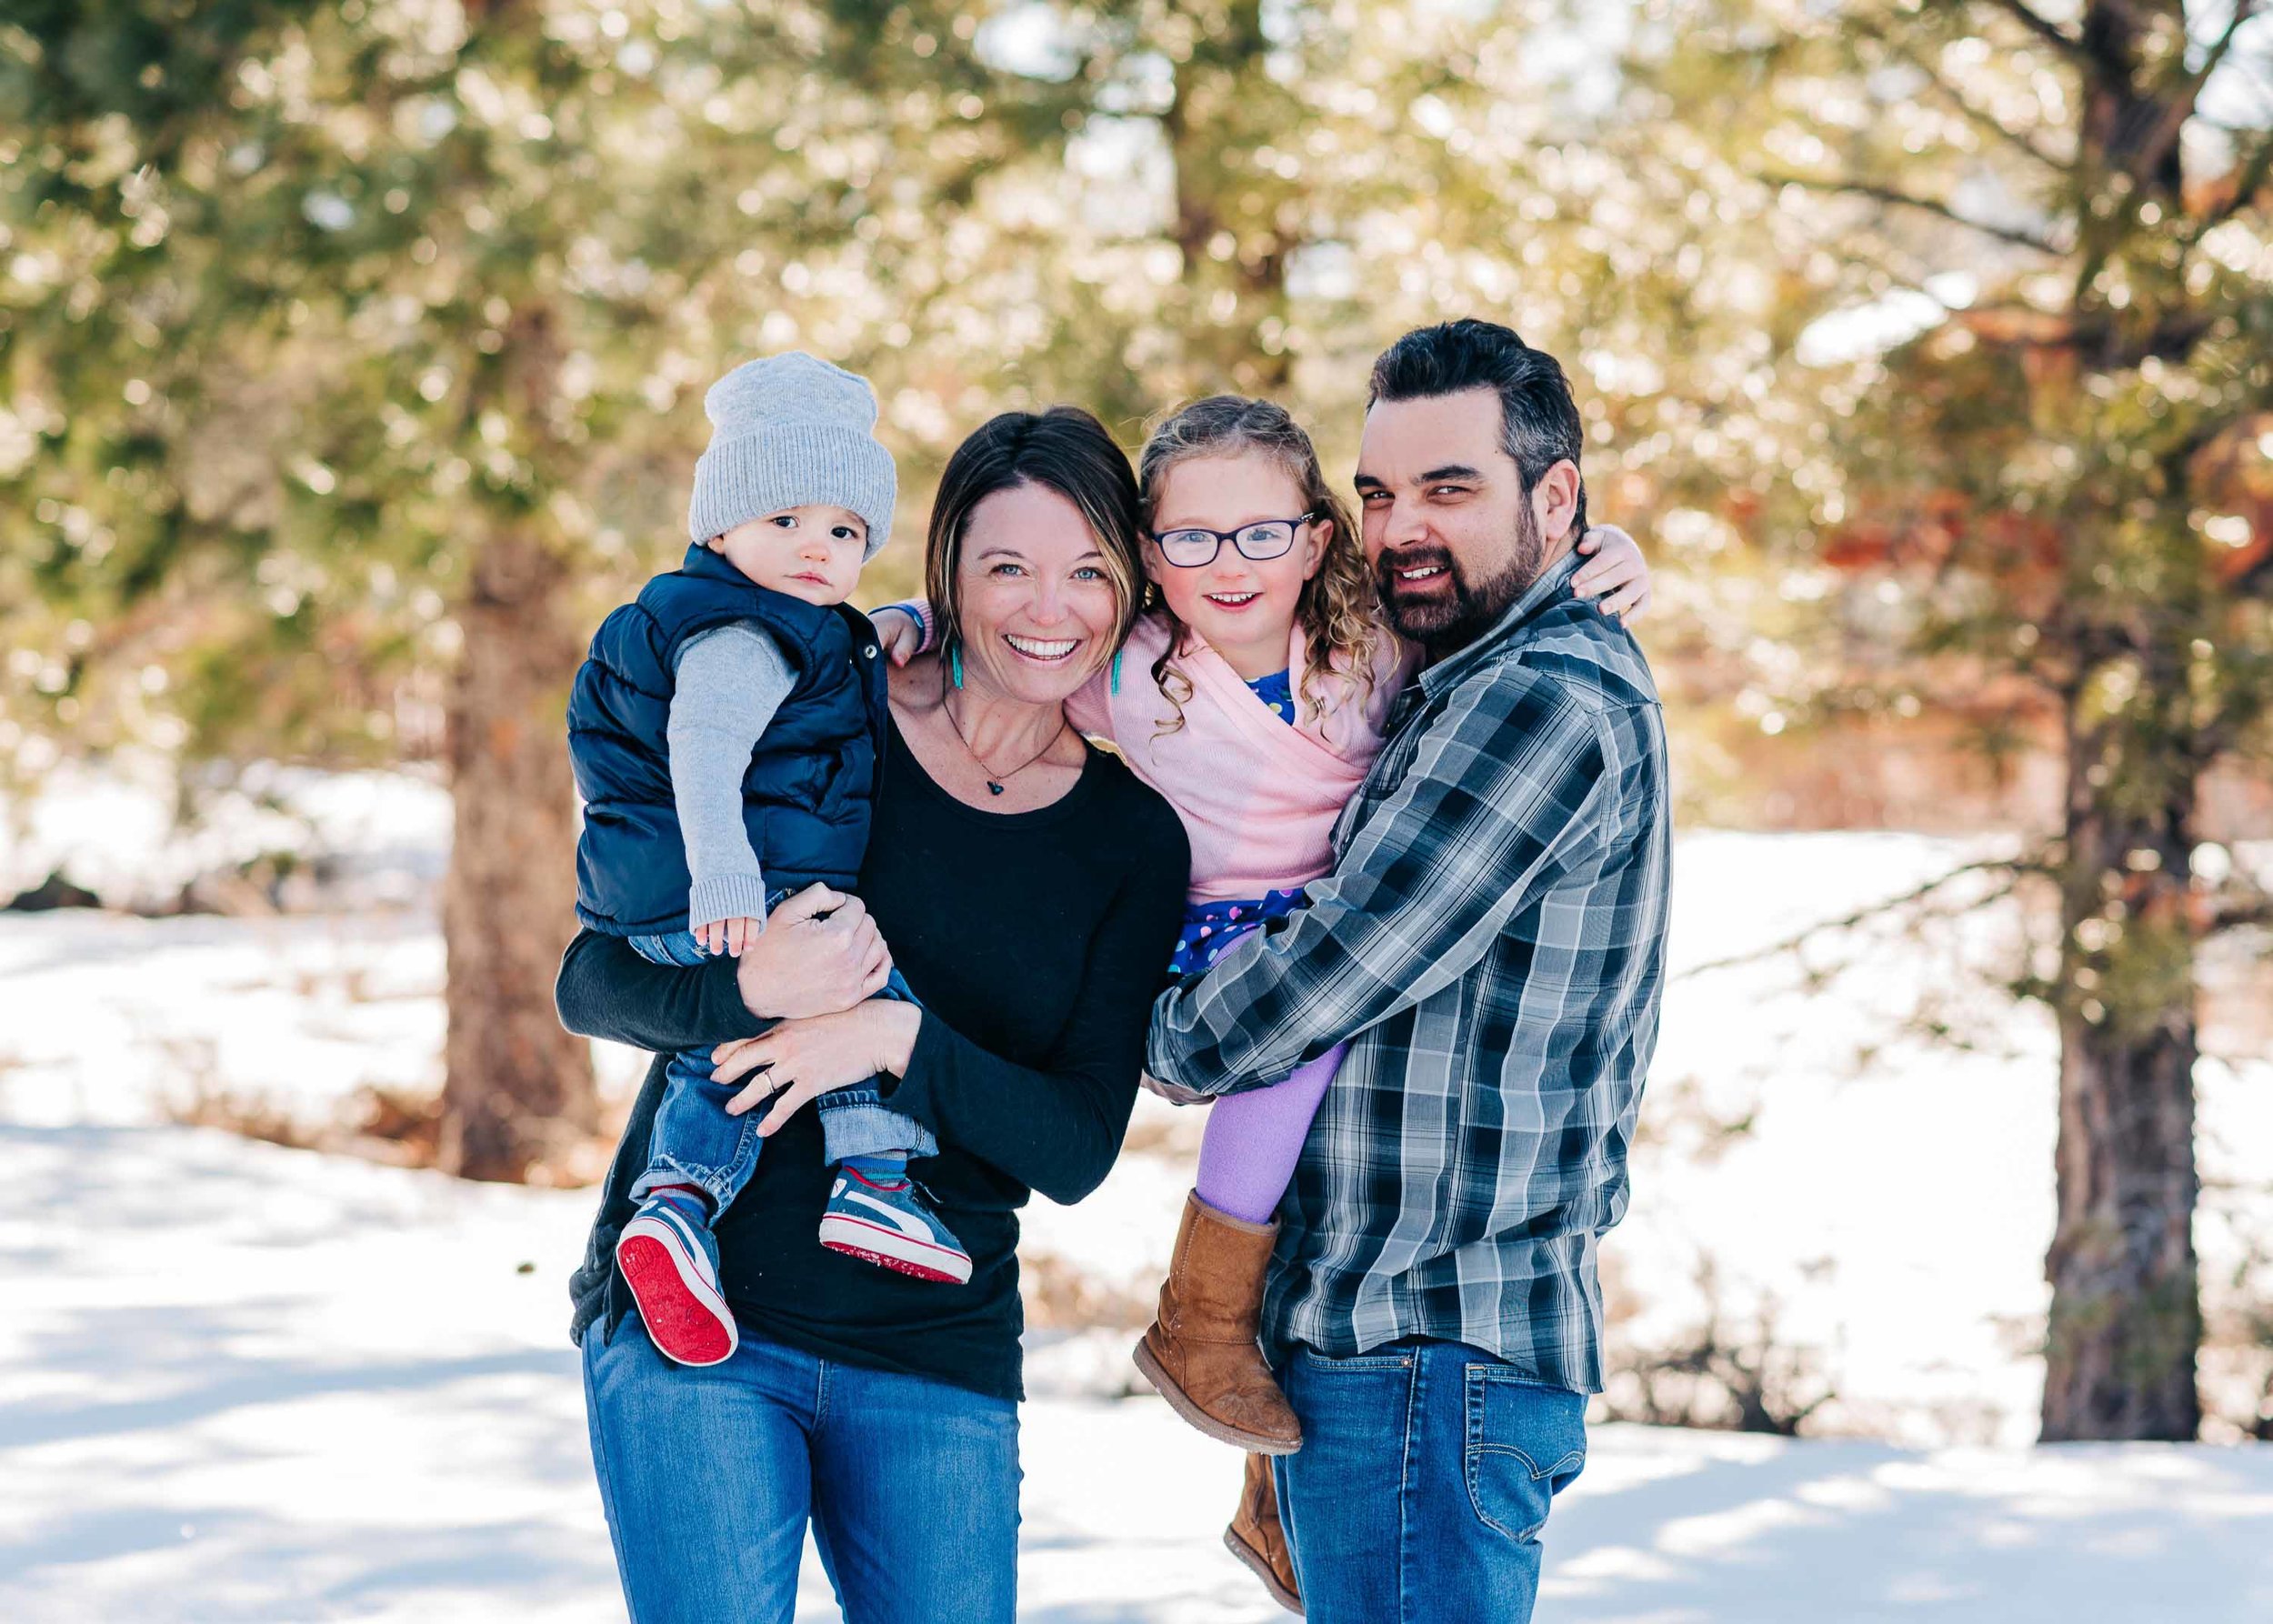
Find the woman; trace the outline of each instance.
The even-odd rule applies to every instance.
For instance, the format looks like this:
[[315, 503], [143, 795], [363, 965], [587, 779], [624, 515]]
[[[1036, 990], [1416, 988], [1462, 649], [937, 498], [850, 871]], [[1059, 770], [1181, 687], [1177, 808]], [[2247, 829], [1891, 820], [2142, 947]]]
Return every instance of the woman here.
[[[575, 1291], [595, 1458], [630, 1611], [639, 1624], [694, 1618], [790, 1619], [807, 1519], [848, 1619], [1012, 1620], [1015, 1611], [1019, 1358], [1015, 1214], [1032, 1188], [1067, 1202], [1092, 1191], [1112, 1166], [1133, 1104], [1148, 1006], [1180, 921], [1188, 852], [1174, 813], [1066, 724], [1064, 700], [1112, 659], [1139, 606], [1138, 496], [1126, 457], [1086, 413], [998, 416], [960, 447], [946, 471], [929, 533], [926, 583], [946, 634], [940, 653], [893, 671], [886, 777], [856, 901], [806, 894], [784, 903], [743, 957], [691, 970], [647, 964], [617, 940], [586, 932], [566, 954], [557, 993], [570, 1028], [659, 1052], [715, 1043], [721, 1080], [755, 1074], [736, 1106], [763, 1109], [769, 1143], [747, 1188], [717, 1225], [722, 1278], [742, 1331], [740, 1350], [716, 1367], [677, 1368], [656, 1353], [609, 1263], [662, 1085], [659, 1059], [634, 1108]], [[812, 1242], [829, 1189], [811, 1098], [879, 1074], [896, 1079], [887, 1101], [933, 1131], [942, 1150], [916, 1170], [973, 1258], [969, 1284], [947, 1287], [873, 1268]], [[896, 962], [923, 1004], [865, 1001]]]

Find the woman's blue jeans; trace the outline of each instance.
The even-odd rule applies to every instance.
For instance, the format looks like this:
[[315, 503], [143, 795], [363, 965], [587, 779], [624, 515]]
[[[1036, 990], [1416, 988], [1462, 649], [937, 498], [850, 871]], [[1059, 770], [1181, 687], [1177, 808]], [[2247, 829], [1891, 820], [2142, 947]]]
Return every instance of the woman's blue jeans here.
[[605, 1318], [588, 1328], [582, 1345], [587, 1414], [603, 1500], [633, 1624], [791, 1624], [807, 1521], [848, 1624], [1014, 1624], [1019, 1482], [1016, 1405], [928, 1379], [851, 1367], [747, 1334], [729, 1360], [708, 1368], [678, 1367], [663, 1359], [633, 1313], [607, 1332]]

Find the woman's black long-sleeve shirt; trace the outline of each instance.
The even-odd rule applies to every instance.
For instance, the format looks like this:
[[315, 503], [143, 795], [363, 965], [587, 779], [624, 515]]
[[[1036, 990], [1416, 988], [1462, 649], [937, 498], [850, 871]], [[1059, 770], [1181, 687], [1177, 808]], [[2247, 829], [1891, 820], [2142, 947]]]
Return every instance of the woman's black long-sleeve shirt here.
[[[974, 1261], [966, 1286], [921, 1281], [820, 1248], [816, 1233], [830, 1185], [816, 1110], [805, 1108], [766, 1144], [749, 1184], [716, 1223], [725, 1291], [746, 1330], [846, 1363], [923, 1376], [997, 1397], [1021, 1397], [1016, 1213], [1032, 1189], [1067, 1203], [1094, 1190], [1116, 1159], [1133, 1103], [1148, 1014], [1180, 923], [1189, 853], [1168, 806], [1112, 758], [1094, 752], [1075, 787], [1055, 804], [1027, 813], [989, 814], [961, 804], [930, 779], [895, 729], [859, 892], [926, 1012], [909, 1066], [886, 1100], [935, 1132], [942, 1153], [911, 1167]], [[584, 931], [566, 950], [556, 990], [562, 1019], [573, 1030], [663, 1053], [755, 1035], [766, 1027], [743, 1007], [730, 959], [691, 970], [648, 964], [617, 938]], [[577, 1340], [593, 1318], [629, 1306], [612, 1263], [616, 1237], [633, 1209], [628, 1188], [644, 1167], [665, 1066], [658, 1057], [635, 1104], [612, 1166], [584, 1264], [571, 1282]]]

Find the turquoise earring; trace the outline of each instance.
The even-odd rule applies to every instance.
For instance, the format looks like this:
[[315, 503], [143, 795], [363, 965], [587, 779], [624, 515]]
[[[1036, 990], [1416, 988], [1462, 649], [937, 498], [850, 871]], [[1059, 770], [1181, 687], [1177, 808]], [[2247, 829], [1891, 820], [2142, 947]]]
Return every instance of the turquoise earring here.
[[965, 686], [960, 654], [959, 642], [950, 644], [948, 653], [950, 676], [953, 686], [959, 690]]
[[1109, 678], [1109, 692], [1116, 697], [1121, 688], [1121, 674], [1122, 652], [1116, 649], [1111, 662]]

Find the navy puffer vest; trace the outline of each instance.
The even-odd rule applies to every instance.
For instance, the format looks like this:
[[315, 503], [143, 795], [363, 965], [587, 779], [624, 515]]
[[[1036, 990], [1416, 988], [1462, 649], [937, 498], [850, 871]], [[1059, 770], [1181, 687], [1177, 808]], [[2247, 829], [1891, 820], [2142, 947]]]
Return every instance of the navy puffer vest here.
[[821, 606], [757, 586], [722, 558], [697, 544], [678, 571], [659, 576], [601, 624], [572, 689], [567, 711], [572, 764], [586, 811], [578, 851], [578, 917], [586, 927], [620, 937], [687, 930], [691, 881], [668, 769], [666, 734], [678, 650], [697, 634], [731, 623], [751, 623], [769, 633], [796, 674], [794, 687], [757, 744], [742, 782], [746, 826], [769, 888], [820, 883], [849, 889], [865, 854], [882, 766], [886, 709], [885, 672], [869, 622], [850, 606]]

